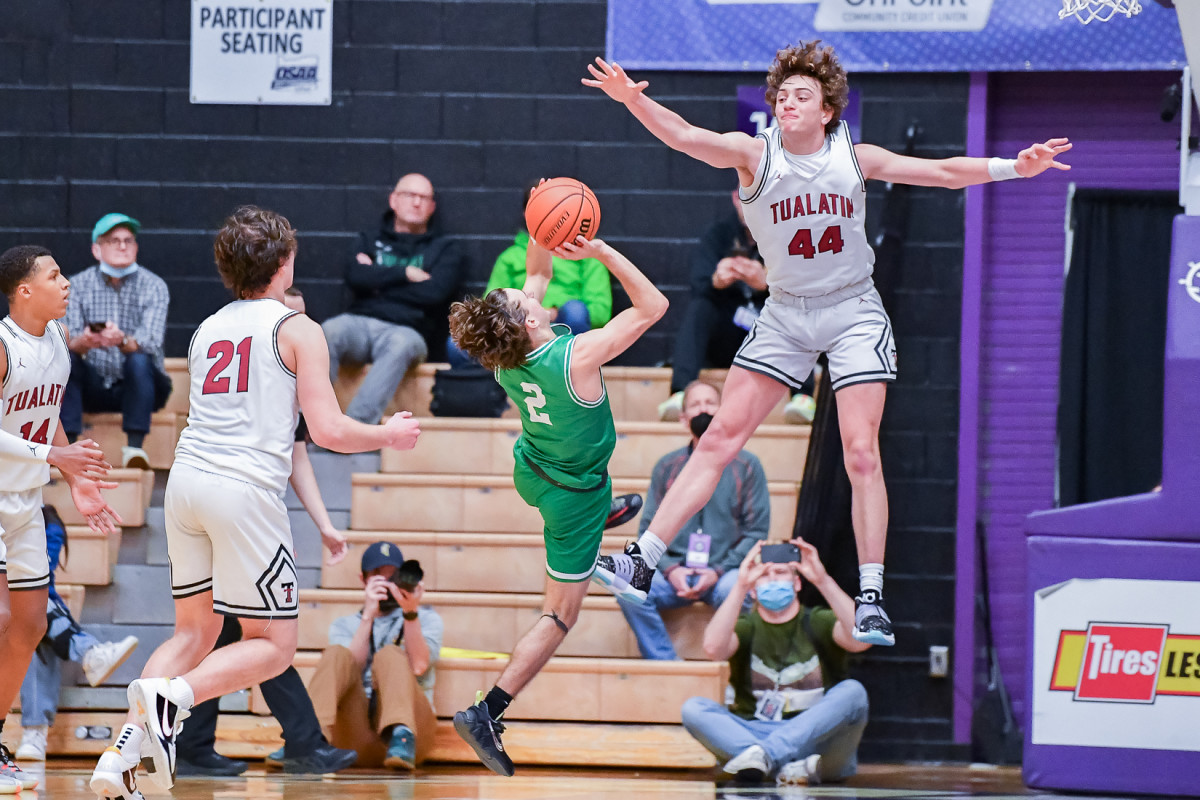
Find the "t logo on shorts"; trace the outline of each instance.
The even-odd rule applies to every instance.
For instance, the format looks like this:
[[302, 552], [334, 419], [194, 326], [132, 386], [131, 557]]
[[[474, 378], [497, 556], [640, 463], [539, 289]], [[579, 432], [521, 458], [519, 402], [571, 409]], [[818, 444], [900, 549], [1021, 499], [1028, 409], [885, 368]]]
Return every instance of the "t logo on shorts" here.
[[291, 553], [281, 544], [270, 564], [257, 581], [256, 585], [267, 609], [274, 611], [297, 611], [298, 601], [296, 588], [298, 582], [294, 563]]

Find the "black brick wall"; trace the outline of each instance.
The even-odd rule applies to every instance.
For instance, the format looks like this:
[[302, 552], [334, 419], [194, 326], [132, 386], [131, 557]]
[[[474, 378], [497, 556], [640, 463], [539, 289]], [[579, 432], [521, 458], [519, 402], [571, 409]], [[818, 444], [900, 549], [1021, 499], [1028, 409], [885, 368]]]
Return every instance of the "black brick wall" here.
[[[167, 352], [181, 357], [195, 325], [227, 299], [211, 265], [211, 234], [236, 203], [255, 202], [285, 213], [303, 234], [296, 274], [317, 320], [340, 310], [341, 266], [357, 230], [375, 224], [393, 180], [406, 171], [423, 170], [436, 183], [443, 226], [464, 238], [472, 261], [470, 290], [479, 288], [516, 227], [520, 187], [531, 175], [575, 175], [593, 186], [603, 207], [602, 235], [622, 249], [660, 285], [674, 303], [668, 317], [623, 357], [621, 363], [647, 365], [668, 358], [673, 330], [686, 303], [686, 251], [713, 218], [727, 210], [733, 177], [670, 151], [651, 138], [623, 108], [579, 84], [586, 62], [604, 51], [606, 8], [603, 0], [430, 1], [340, 0], [334, 4], [334, 93], [331, 107], [192, 106], [188, 100], [188, 0], [47, 0], [35, 3], [0, 1], [0, 249], [31, 240], [50, 246], [69, 275], [90, 264], [88, 232], [101, 213], [120, 209], [143, 221], [140, 261], [167, 279], [173, 294]], [[927, 645], [952, 643], [958, 348], [962, 252], [962, 193], [916, 188], [892, 313], [903, 377], [891, 391], [881, 442], [892, 505], [888, 582], [890, 609], [903, 626], [896, 649], [871, 653], [859, 666], [874, 708], [862, 754], [868, 758], [937, 758], [959, 754], [950, 744], [951, 684], [926, 677]], [[918, 156], [958, 155], [965, 147], [966, 76], [856, 75], [851, 83], [862, 92], [864, 140], [897, 149], [911, 120], [921, 122]], [[649, 73], [650, 94], [696, 123], [724, 131], [735, 126], [734, 87], [761, 80], [760, 74]], [[869, 227], [877, 226], [882, 187], [871, 186]]]

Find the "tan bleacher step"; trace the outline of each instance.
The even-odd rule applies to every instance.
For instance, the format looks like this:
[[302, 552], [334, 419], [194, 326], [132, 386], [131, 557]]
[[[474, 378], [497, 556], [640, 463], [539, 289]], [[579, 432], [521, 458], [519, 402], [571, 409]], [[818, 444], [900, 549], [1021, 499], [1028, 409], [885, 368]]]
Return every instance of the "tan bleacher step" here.
[[[514, 463], [512, 448], [522, 428], [518, 419], [421, 418], [421, 437], [417, 448], [410, 451], [382, 450], [380, 471], [399, 474], [458, 474], [466, 472], [511, 476]], [[616, 447], [609, 465], [610, 474], [616, 478], [649, 478], [657, 461], [667, 453], [687, 445], [689, 437], [679, 422], [618, 422]], [[760, 459], [769, 480], [801, 482], [803, 475], [810, 431], [810, 426], [762, 425], [745, 448]]]
[[[689, 697], [702, 696], [722, 702], [728, 679], [728, 665], [724, 662], [694, 661], [650, 661], [639, 659], [590, 659], [555, 657], [537, 674], [505, 714], [506, 720], [657, 723], [678, 724], [682, 705]], [[433, 705], [444, 719], [473, 703], [477, 692], [494, 684], [508, 660], [443, 658], [438, 661]], [[320, 651], [298, 651], [292, 662], [307, 687], [321, 657]], [[249, 707], [253, 713], [270, 714], [256, 686]]]
[[[107, 476], [108, 480], [118, 483], [118, 488], [102, 490], [102, 495], [113, 509], [121, 516], [123, 527], [137, 527], [144, 524], [146, 511], [149, 505], [154, 483], [154, 472], [150, 470], [124, 469], [112, 469]], [[66, 525], [86, 525], [86, 521], [76, 508], [71, 498], [69, 487], [57, 469], [51, 469], [49, 483], [43, 489], [43, 503], [53, 505]]]
[[[540, 532], [517, 534], [373, 531], [369, 532], [350, 531], [346, 534], [351, 546], [348, 556], [336, 565], [322, 564], [321, 588], [361, 589], [361, 554], [366, 547], [377, 541], [391, 542], [401, 550], [405, 559], [418, 559], [424, 572], [424, 584], [427, 591], [460, 591], [537, 593], [543, 591], [546, 579], [544, 538]], [[614, 535], [603, 538], [602, 552], [620, 552], [628, 540], [624, 535]], [[593, 584], [590, 592], [600, 595], [608, 594], [602, 587]]]
[[[436, 609], [444, 623], [444, 646], [510, 654], [516, 643], [541, 617], [543, 600], [540, 594], [524, 593], [426, 592], [421, 602]], [[586, 596], [578, 620], [557, 651], [558, 656], [610, 658], [639, 658], [635, 637], [613, 596]], [[360, 612], [363, 602], [362, 590], [309, 589], [300, 591], [299, 649], [318, 650], [327, 646], [329, 625], [337, 618]], [[704, 660], [702, 645], [703, 630], [711, 616], [712, 610], [702, 603], [665, 613], [664, 620], [680, 658]]]
[[122, 535], [120, 530], [113, 534], [96, 533], [85, 525], [67, 525], [66, 529], [68, 543], [60, 557], [60, 565], [56, 572], [56, 584], [109, 585], [112, 581], [112, 567], [116, 563]]
[[[122, 430], [122, 415], [118, 413], [91, 413], [83, 415], [83, 428], [79, 438], [91, 438], [97, 442], [109, 462], [115, 466], [120, 466], [122, 462], [122, 448], [127, 442], [126, 434]], [[180, 425], [176, 412], [164, 411], [154, 412], [151, 418], [151, 429], [144, 442], [143, 447], [147, 454], [151, 467], [155, 469], [169, 469], [172, 463]]]
[[163, 410], [181, 415], [186, 419], [189, 408], [190, 375], [188, 371], [187, 358], [164, 358], [164, 370], [172, 382], [172, 391]]
[[86, 588], [82, 585], [65, 584], [56, 582], [56, 590], [75, 618], [80, 619], [86, 595]]
[[[715, 765], [715, 759], [679, 725], [520, 722], [509, 727], [504, 734], [505, 747], [518, 765], [631, 767], [636, 768], [707, 768]], [[218, 720], [216, 749], [226, 757], [260, 759], [282, 746], [281, 728], [274, 718], [245, 714], [221, 714]], [[98, 756], [112, 740], [76, 739], [74, 733], [79, 726], [106, 726], [117, 732], [125, 717], [125, 711], [62, 712], [48, 733], [48, 753], [52, 756]], [[458, 736], [449, 720], [440, 720], [437, 727], [431, 761], [479, 765], [472, 749]], [[5, 733], [14, 742], [20, 741], [19, 717], [13, 714]]]
[[[514, 488], [511, 476], [485, 475], [406, 475], [375, 473], [356, 473], [352, 475], [351, 527], [358, 531], [387, 530], [502, 532], [535, 532], [543, 530], [543, 522], [538, 511], [525, 503]], [[768, 481], [771, 511], [770, 540], [791, 538], [797, 502], [797, 484], [789, 481]], [[645, 496], [650, 479], [613, 479], [613, 494], [638, 493]], [[637, 535], [637, 518], [608, 532], [632, 538]]]

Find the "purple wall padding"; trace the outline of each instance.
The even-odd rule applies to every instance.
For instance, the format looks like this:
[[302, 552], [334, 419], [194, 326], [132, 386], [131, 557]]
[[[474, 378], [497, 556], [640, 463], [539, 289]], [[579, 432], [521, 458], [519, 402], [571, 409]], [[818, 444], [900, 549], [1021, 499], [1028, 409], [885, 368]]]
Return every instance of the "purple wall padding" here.
[[1064, 226], [1069, 182], [1083, 188], [1174, 189], [1178, 187], [1178, 124], [1162, 123], [1158, 114], [1163, 89], [1178, 76], [1172, 73], [1027, 74], [992, 74], [989, 89], [989, 152], [1009, 158], [1034, 141], [1067, 136], [1076, 146], [1062, 158], [1074, 168], [1068, 172], [1049, 172], [1033, 180], [1015, 180], [988, 186], [988, 215], [984, 223], [980, 386], [979, 511], [987, 532], [992, 616], [1002, 670], [1020, 720], [1027, 720], [1024, 675], [1026, 664], [1026, 562], [1024, 532], [1026, 514], [1054, 506], [1055, 436], [1065, 244]]

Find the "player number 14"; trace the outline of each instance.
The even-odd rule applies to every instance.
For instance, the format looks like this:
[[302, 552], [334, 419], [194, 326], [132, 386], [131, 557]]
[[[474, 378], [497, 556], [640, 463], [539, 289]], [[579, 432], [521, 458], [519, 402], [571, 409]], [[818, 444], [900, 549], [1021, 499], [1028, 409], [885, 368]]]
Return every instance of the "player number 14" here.
[[546, 413], [537, 410], [544, 407], [547, 401], [541, 389], [538, 385], [533, 383], [524, 382], [520, 384], [523, 391], [531, 396], [525, 398], [525, 402], [529, 415], [530, 421], [550, 425], [552, 425], [550, 416]]

